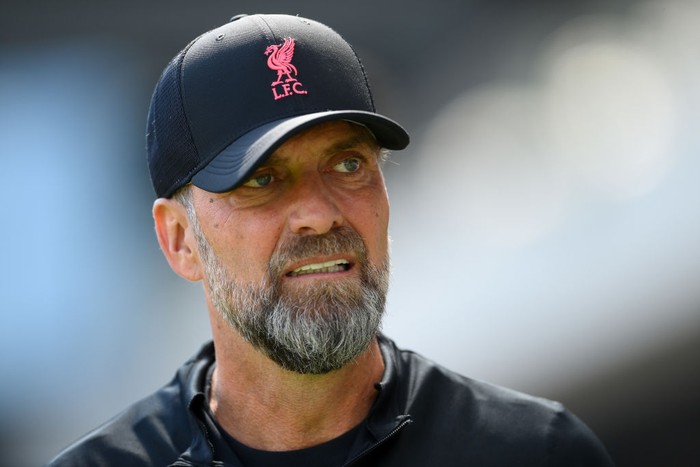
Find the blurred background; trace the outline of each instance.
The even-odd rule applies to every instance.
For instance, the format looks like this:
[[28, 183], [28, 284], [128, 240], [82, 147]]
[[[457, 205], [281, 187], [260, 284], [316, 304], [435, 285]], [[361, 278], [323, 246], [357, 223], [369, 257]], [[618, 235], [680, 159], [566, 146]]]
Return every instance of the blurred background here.
[[153, 196], [146, 167], [144, 129], [150, 94], [163, 66], [193, 37], [238, 13], [283, 12], [315, 18], [335, 28], [353, 44], [367, 67], [379, 110], [403, 123], [412, 135], [411, 148], [395, 154], [386, 171], [392, 205], [393, 279], [384, 331], [398, 342], [466, 375], [562, 401], [596, 431], [620, 467], [700, 465], [700, 161], [700, 0], [596, 1], [443, 0], [390, 2], [266, 1], [154, 1], [2, 0], [0, 11], [0, 160], [3, 170], [0, 240], [0, 439], [5, 466], [40, 465], [80, 435], [162, 385], [210, 335], [200, 285], [187, 283], [172, 273], [158, 250], [150, 214]]

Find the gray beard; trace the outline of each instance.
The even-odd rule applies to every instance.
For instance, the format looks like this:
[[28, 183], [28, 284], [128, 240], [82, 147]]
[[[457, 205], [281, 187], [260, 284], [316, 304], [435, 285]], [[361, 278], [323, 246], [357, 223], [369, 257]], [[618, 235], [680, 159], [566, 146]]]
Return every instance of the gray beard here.
[[[223, 318], [237, 330], [243, 338], [284, 369], [302, 374], [323, 374], [343, 367], [365, 351], [380, 329], [388, 287], [389, 269], [388, 255], [380, 266], [369, 264], [365, 243], [356, 231], [344, 226], [322, 235], [297, 237], [281, 245], [270, 260], [267, 276], [259, 284], [241, 283], [220, 262], [195, 219], [192, 224], [205, 270], [205, 279], [209, 289], [212, 302]], [[355, 267], [359, 267], [359, 281], [332, 281], [291, 291], [282, 291], [283, 266], [294, 260], [314, 256], [330, 255], [339, 252], [352, 252], [356, 259]]]

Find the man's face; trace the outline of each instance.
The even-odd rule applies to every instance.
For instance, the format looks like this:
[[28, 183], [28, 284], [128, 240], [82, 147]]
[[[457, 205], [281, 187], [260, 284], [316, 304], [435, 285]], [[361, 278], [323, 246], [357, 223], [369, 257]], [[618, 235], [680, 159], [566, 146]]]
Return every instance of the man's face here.
[[342, 367], [366, 349], [380, 325], [388, 283], [388, 202], [379, 159], [379, 149], [369, 133], [362, 127], [346, 122], [330, 122], [313, 127], [286, 142], [240, 187], [228, 193], [216, 195], [194, 188], [193, 200], [199, 222], [192, 222], [205, 272], [205, 284], [211, 301], [218, 311], [247, 340], [283, 367], [301, 373], [323, 373]]

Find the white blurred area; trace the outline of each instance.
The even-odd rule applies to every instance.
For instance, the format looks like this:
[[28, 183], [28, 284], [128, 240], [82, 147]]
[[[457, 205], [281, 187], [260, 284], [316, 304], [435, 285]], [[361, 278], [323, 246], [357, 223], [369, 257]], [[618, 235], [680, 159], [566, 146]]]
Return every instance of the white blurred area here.
[[549, 37], [534, 60], [537, 71], [532, 78], [488, 83], [458, 95], [433, 118], [420, 145], [410, 183], [401, 184], [393, 197], [394, 282], [386, 331], [401, 342], [469, 375], [533, 391], [584, 381], [638, 354], [641, 350], [659, 346], [700, 325], [698, 278], [700, 274], [700, 163], [697, 125], [700, 119], [700, 59], [696, 45], [700, 43], [700, 10], [697, 3], [666, 1], [643, 4], [626, 18], [602, 15], [575, 17]]
[[[464, 374], [538, 394], [559, 394], [700, 330], [700, 157], [700, 53], [700, 2], [662, 0], [637, 4], [624, 14], [574, 15], [539, 43], [534, 54], [521, 59], [518, 72], [462, 87], [436, 112], [424, 112], [415, 98], [421, 127], [412, 129], [413, 145], [387, 168], [390, 184], [393, 279], [384, 331], [398, 342]], [[0, 189], [4, 201], [0, 242], [4, 247], [0, 281], [0, 355], [0, 445], [7, 444], [11, 466], [39, 465], [75, 438], [170, 380], [177, 367], [210, 336], [201, 289], [173, 275], [158, 250], [149, 213], [154, 196], [148, 183], [144, 146], [145, 112], [153, 83], [143, 74], [142, 50], [106, 41], [0, 47], [0, 154], [5, 176]], [[479, 64], [456, 56], [424, 76], [417, 92], [438, 94], [443, 85], [429, 76], [455, 76]], [[171, 56], [183, 44], [172, 44]], [[414, 67], [415, 75], [430, 67]]]

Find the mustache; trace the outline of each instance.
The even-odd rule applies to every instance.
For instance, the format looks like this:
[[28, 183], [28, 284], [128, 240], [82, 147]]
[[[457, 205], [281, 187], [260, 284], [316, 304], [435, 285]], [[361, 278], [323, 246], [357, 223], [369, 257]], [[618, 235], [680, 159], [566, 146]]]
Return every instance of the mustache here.
[[271, 278], [276, 278], [281, 276], [288, 264], [313, 256], [326, 256], [338, 253], [352, 253], [358, 263], [363, 264], [367, 259], [367, 248], [361, 236], [355, 230], [348, 226], [341, 226], [321, 235], [295, 236], [289, 237], [280, 244], [271, 257], [268, 268]]

